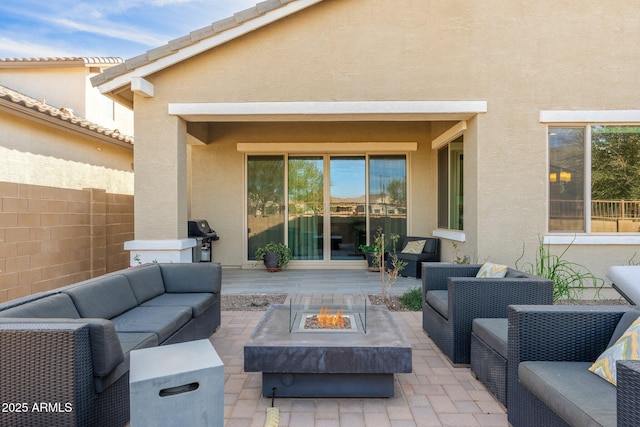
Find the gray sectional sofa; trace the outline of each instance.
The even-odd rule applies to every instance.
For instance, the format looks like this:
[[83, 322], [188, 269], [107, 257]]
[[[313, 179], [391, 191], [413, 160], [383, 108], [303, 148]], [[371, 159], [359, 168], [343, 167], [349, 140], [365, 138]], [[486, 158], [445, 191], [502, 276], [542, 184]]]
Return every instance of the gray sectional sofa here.
[[129, 420], [129, 355], [131, 350], [207, 338], [219, 328], [220, 320], [221, 266], [217, 263], [179, 264], [148, 264], [112, 273], [69, 286], [0, 304], [0, 394], [3, 402], [13, 402], [12, 410], [0, 415], [0, 426], [31, 425], [121, 426]]

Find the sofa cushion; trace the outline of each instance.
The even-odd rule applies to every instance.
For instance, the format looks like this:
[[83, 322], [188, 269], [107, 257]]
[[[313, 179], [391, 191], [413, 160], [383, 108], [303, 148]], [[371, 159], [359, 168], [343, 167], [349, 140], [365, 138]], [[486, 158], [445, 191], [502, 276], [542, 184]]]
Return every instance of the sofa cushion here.
[[181, 307], [169, 306], [167, 307], [136, 307], [112, 319], [118, 332], [152, 332], [158, 334], [158, 340], [161, 344], [174, 333], [187, 323], [192, 317], [192, 307]]
[[439, 240], [436, 238], [427, 238], [424, 247], [422, 251], [424, 253], [436, 254], [438, 251]]
[[479, 338], [503, 357], [506, 359], [508, 358], [508, 319], [504, 318], [475, 318], [472, 323], [472, 330], [476, 335]]
[[614, 344], [606, 349], [591, 366], [588, 370], [617, 386], [617, 380], [616, 361], [621, 360], [640, 360], [640, 349], [638, 348], [640, 335], [640, 318], [637, 318]]
[[448, 290], [433, 290], [426, 293], [426, 302], [436, 311], [446, 319], [448, 319]]
[[528, 389], [540, 400], [569, 424], [575, 426], [617, 426], [616, 398], [616, 388], [611, 384], [590, 373], [588, 369], [590, 362], [565, 362], [527, 361], [519, 364], [518, 369], [518, 377], [522, 384]]
[[134, 307], [137, 306], [137, 300], [126, 277], [122, 275], [108, 275], [87, 281], [78, 286], [65, 290], [66, 294], [70, 295], [81, 317], [99, 318], [110, 319], [117, 316]]
[[29, 318], [63, 318], [76, 319], [81, 317], [69, 295], [61, 293], [51, 295], [10, 308], [0, 312], [0, 317]]
[[175, 293], [186, 293], [190, 292], [197, 293], [219, 293], [221, 284], [221, 268], [219, 264], [215, 263], [199, 263], [189, 264], [188, 269], [185, 269], [183, 264], [177, 263], [173, 264], [160, 264], [164, 284], [166, 292]]
[[156, 264], [146, 264], [125, 270], [123, 274], [128, 280], [138, 303], [138, 305], [165, 292], [162, 275], [159, 266]]
[[485, 262], [480, 268], [476, 276], [476, 277], [481, 278], [504, 278], [507, 273], [508, 266], [489, 262]]
[[165, 293], [154, 298], [142, 304], [141, 307], [166, 306], [171, 306], [192, 307], [192, 317], [198, 317], [214, 305], [216, 301], [216, 299], [214, 295], [210, 293]]
[[631, 325], [634, 321], [640, 317], [640, 310], [631, 310], [624, 313], [617, 324], [615, 329], [607, 346], [607, 348], [612, 346], [626, 331]]
[[417, 240], [413, 241], [407, 242], [401, 252], [405, 254], [418, 254], [422, 252], [426, 242], [426, 240]]
[[106, 390], [111, 385], [121, 378], [125, 373], [129, 371], [130, 363], [130, 359], [129, 354], [131, 350], [145, 348], [154, 347], [158, 345], [158, 339], [156, 333], [117, 333], [124, 355], [123, 361], [108, 374], [100, 377], [94, 378], [96, 392], [100, 393]]

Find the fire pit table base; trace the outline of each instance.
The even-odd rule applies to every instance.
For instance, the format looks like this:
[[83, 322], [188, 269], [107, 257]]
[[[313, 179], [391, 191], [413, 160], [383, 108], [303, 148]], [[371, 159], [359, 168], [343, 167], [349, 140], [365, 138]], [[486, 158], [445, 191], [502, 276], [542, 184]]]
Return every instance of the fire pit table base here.
[[265, 397], [271, 397], [275, 391], [276, 397], [392, 397], [394, 393], [394, 373], [410, 373], [412, 369], [412, 356], [411, 345], [385, 306], [371, 306], [367, 308], [367, 333], [353, 333], [330, 330], [319, 332], [289, 332], [289, 305], [273, 305], [267, 310], [244, 347], [244, 371], [249, 372], [262, 372], [263, 386], [262, 392]]
[[378, 397], [394, 397], [394, 374], [296, 374], [262, 373], [262, 392], [264, 397], [271, 397], [275, 391], [275, 397], [306, 397], [329, 398], [352, 397], [369, 398]]

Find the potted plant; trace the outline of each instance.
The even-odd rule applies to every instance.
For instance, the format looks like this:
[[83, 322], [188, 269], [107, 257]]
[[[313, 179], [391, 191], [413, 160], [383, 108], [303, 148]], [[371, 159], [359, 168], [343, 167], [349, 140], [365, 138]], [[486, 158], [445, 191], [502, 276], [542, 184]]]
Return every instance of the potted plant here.
[[285, 268], [293, 257], [291, 249], [287, 246], [281, 243], [269, 242], [264, 246], [256, 249], [255, 256], [256, 261], [263, 261], [268, 271], [271, 272], [279, 271], [283, 268]]
[[369, 271], [379, 271], [379, 261], [378, 257], [376, 253], [376, 247], [371, 245], [360, 245], [359, 250], [363, 253], [367, 263]]

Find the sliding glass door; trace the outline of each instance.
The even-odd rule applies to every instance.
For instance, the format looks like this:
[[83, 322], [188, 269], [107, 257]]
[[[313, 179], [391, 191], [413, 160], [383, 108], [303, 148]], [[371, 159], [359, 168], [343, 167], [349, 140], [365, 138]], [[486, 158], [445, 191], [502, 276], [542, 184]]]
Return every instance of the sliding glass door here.
[[296, 260], [322, 260], [324, 245], [324, 161], [322, 156], [314, 157], [296, 157], [290, 156], [288, 160], [288, 246], [292, 249]]
[[386, 235], [396, 234], [400, 236], [399, 245], [406, 235], [407, 225], [406, 157], [402, 155], [385, 155], [375, 156], [371, 155], [369, 159], [369, 234], [371, 243], [377, 229], [381, 227]]
[[373, 237], [378, 227], [383, 227], [386, 234], [395, 233], [403, 238], [406, 234], [407, 207], [406, 186], [406, 155], [361, 155], [353, 156], [331, 155], [250, 155], [247, 159], [247, 192], [248, 260], [255, 259], [255, 249], [271, 241], [287, 244], [293, 251], [295, 261], [332, 261], [362, 260], [360, 245], [373, 244]]
[[366, 163], [364, 155], [357, 157], [330, 157], [330, 198], [331, 260], [351, 260], [361, 255], [358, 249], [359, 245], [366, 243]]

